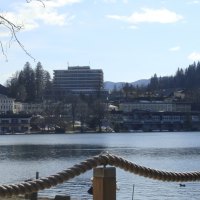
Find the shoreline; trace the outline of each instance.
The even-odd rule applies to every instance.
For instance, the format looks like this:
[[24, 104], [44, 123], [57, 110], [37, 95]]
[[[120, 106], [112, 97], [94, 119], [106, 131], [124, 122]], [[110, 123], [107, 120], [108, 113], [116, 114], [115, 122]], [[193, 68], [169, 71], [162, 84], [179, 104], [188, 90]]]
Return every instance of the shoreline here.
[[13, 133], [0, 133], [0, 137], [2, 134], [3, 136], [16, 135], [64, 135], [64, 134], [68, 135], [85, 134], [115, 134], [122, 133], [126, 134], [143, 133], [168, 133], [166, 132], [171, 133], [181, 133], [181, 132], [183, 133], [192, 132], [196, 133], [200, 132], [200, 131], [193, 131], [195, 130], [187, 131], [189, 130], [173, 131], [166, 130], [160, 131], [132, 131], [132, 130], [130, 131], [113, 132], [98, 132], [92, 131], [86, 132], [70, 131], [61, 133], [60, 131], [59, 133], [53, 132], [45, 132], [45, 131], [25, 133], [17, 133], [19, 132]]
[[[23, 196], [16, 196], [14, 197], [1, 197], [1, 200], [26, 200], [28, 199]], [[36, 200], [54, 200], [52, 198], [44, 197], [38, 197], [38, 199]]]

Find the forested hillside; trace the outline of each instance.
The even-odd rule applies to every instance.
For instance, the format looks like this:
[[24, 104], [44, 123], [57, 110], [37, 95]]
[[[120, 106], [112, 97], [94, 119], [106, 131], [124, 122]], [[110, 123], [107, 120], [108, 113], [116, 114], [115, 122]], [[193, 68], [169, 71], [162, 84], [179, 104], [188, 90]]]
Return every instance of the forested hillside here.
[[157, 77], [156, 73], [150, 80], [150, 82], [148, 86], [150, 90], [165, 89], [174, 88], [178, 88], [191, 89], [191, 90], [195, 89], [200, 88], [200, 62], [196, 63], [194, 62], [193, 64], [189, 65], [189, 67], [185, 69], [179, 68], [178, 69], [174, 76], [171, 76]]

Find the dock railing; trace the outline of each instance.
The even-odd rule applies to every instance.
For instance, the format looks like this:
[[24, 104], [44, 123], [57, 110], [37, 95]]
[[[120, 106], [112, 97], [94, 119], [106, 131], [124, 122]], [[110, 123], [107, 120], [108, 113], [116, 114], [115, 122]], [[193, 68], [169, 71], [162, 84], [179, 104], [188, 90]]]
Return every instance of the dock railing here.
[[[116, 200], [116, 171], [115, 167], [123, 169], [124, 170], [137, 175], [152, 179], [155, 179], [161, 181], [175, 182], [179, 182], [200, 181], [200, 171], [183, 173], [162, 171], [153, 169], [138, 165], [123, 158], [115, 155], [106, 153], [95, 156], [84, 161], [54, 175], [37, 179], [32, 180], [15, 184], [0, 185], [0, 197], [7, 197], [20, 195], [29, 194], [37, 192], [41, 190], [47, 189], [62, 183], [82, 174], [89, 170], [94, 169], [93, 174], [93, 200]], [[113, 165], [114, 167], [109, 167]]]

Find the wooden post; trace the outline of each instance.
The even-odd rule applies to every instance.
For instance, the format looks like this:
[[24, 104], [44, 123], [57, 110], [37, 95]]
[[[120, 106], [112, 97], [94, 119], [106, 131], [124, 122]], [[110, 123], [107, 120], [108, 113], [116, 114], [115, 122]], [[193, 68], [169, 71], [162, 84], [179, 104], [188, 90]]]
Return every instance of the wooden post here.
[[[31, 194], [30, 195], [30, 200], [37, 200], [38, 198], [38, 194], [39, 193], [35, 192]], [[36, 179], [39, 179], [39, 172], [36, 172]]]
[[39, 172], [36, 172], [36, 179], [39, 179]]
[[70, 196], [56, 195], [54, 200], [70, 200], [71, 199]]
[[116, 200], [116, 168], [114, 167], [101, 167], [99, 168], [94, 168], [93, 173], [93, 200]]
[[[25, 194], [25, 199], [32, 200], [37, 200], [38, 199], [37, 196], [38, 198], [38, 194], [36, 191], [35, 193]], [[40, 178], [39, 177], [39, 172], [36, 172], [36, 179]], [[29, 179], [24, 182], [29, 181], [30, 181], [33, 179]]]

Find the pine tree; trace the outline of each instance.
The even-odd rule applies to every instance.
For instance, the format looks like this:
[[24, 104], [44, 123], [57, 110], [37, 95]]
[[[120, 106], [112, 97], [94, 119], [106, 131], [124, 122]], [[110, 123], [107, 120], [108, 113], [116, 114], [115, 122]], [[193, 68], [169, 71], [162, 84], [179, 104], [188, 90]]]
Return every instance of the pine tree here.
[[36, 100], [38, 101], [42, 101], [44, 96], [45, 80], [44, 81], [45, 75], [45, 71], [44, 71], [42, 66], [40, 62], [38, 62], [36, 66], [35, 73], [35, 90]]

